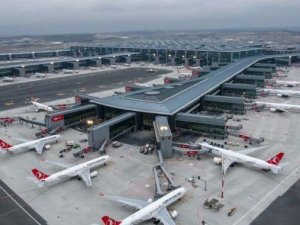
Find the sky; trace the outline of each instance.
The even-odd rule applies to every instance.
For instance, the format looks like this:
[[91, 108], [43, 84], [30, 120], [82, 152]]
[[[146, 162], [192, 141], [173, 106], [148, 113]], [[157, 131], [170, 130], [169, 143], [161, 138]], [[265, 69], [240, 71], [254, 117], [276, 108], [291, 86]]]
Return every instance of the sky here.
[[10, 0], [0, 0], [0, 36], [19, 35], [27, 35], [75, 33], [94, 33], [124, 31], [139, 30], [143, 30], [200, 29], [253, 28], [290, 27], [299, 27], [300, 15], [300, 0]]

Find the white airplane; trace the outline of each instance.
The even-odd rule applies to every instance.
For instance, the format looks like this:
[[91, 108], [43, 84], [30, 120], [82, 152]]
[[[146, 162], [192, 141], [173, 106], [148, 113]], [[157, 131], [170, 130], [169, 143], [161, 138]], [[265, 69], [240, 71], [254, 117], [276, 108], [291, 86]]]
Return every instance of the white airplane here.
[[279, 97], [285, 98], [293, 96], [295, 97], [299, 97], [300, 95], [300, 91], [283, 90], [276, 89], [264, 89], [262, 90], [266, 93], [276, 94]]
[[78, 177], [79, 180], [83, 180], [88, 187], [92, 187], [92, 183], [91, 178], [97, 176], [97, 171], [95, 171], [91, 172], [90, 170], [101, 165], [105, 164], [110, 158], [108, 155], [105, 155], [77, 165], [72, 165], [74, 164], [55, 162], [47, 161], [47, 162], [64, 168], [65, 169], [61, 171], [53, 174], [52, 175], [48, 175], [42, 172], [37, 169], [32, 169], [32, 172], [36, 178], [35, 183], [36, 183], [40, 186], [42, 186], [48, 183], [52, 183], [74, 177]]
[[288, 81], [280, 80], [276, 80], [276, 84], [280, 86], [282, 85], [286, 87], [294, 87], [300, 85], [300, 82], [298, 81]]
[[127, 63], [124, 63], [124, 66], [130, 67], [131, 65]]
[[126, 225], [139, 224], [150, 219], [154, 218], [158, 221], [165, 225], [176, 225], [173, 219], [177, 217], [178, 213], [175, 211], [168, 212], [167, 207], [175, 202], [182, 197], [186, 193], [187, 189], [183, 187], [172, 191], [156, 201], [152, 202], [152, 198], [147, 201], [130, 198], [117, 196], [106, 196], [106, 198], [115, 201], [119, 202], [123, 204], [131, 206], [140, 210], [135, 213], [121, 221], [117, 221], [107, 216], [103, 216], [102, 219], [105, 225]]
[[147, 70], [147, 72], [151, 73], [155, 73], [159, 71], [156, 70], [151, 68], [152, 69]]
[[224, 175], [226, 174], [227, 170], [232, 164], [236, 163], [240, 163], [252, 166], [267, 171], [271, 171], [275, 174], [279, 174], [278, 173], [282, 168], [279, 164], [284, 155], [285, 154], [281, 152], [277, 154], [277, 155], [266, 161], [253, 157], [246, 155], [248, 154], [258, 150], [258, 148], [254, 149], [240, 150], [242, 151], [237, 152], [230, 150], [225, 149], [218, 147], [216, 147], [204, 142], [200, 143], [200, 145], [205, 148], [209, 150], [214, 154], [219, 156], [220, 157], [216, 157], [212, 160], [217, 164], [221, 164], [222, 166], [222, 171]]
[[295, 105], [283, 103], [278, 103], [262, 102], [255, 102], [257, 106], [262, 106], [270, 108], [270, 111], [273, 112], [289, 112], [288, 110], [300, 111], [300, 105]]
[[26, 142], [24, 143], [13, 146], [0, 139], [0, 147], [7, 153], [8, 153], [12, 154], [30, 150], [33, 149], [39, 154], [41, 154], [44, 148], [49, 150], [50, 146], [49, 144], [57, 142], [57, 140], [62, 136], [58, 135], [53, 135], [51, 136], [50, 136], [35, 140]]
[[135, 82], [134, 85], [138, 86], [147, 87], [153, 87], [153, 85], [144, 83], [139, 83]]
[[2, 80], [2, 82], [13, 82], [16, 80], [14, 78], [10, 77], [4, 77]]
[[111, 65], [111, 68], [116, 69], [117, 69], [117, 66], [115, 65]]
[[73, 74], [74, 72], [74, 70], [63, 69], [63, 73], [66, 74]]
[[31, 101], [32, 104], [37, 107], [37, 112], [41, 111], [40, 110], [48, 112], [53, 112], [54, 110], [53, 108], [44, 104], [39, 103], [35, 101]]
[[35, 77], [38, 78], [45, 78], [46, 76], [46, 74], [42, 73], [35, 73]]

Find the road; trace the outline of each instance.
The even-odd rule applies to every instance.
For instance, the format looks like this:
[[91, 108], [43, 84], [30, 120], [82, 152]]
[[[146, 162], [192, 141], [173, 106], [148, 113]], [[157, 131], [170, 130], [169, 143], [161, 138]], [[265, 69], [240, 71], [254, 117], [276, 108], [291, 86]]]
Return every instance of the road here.
[[150, 68], [127, 68], [129, 69], [92, 72], [88, 74], [69, 76], [62, 77], [29, 82], [9, 85], [7, 86], [0, 86], [0, 110], [6, 110], [25, 106], [29, 104], [32, 97], [37, 98], [39, 102], [44, 102], [76, 96], [76, 94], [84, 94], [98, 92], [124, 86], [125, 84], [132, 83], [136, 81], [142, 83], [157, 78], [156, 76], [172, 72], [168, 70], [159, 70], [155, 73], [150, 73], [146, 70]]

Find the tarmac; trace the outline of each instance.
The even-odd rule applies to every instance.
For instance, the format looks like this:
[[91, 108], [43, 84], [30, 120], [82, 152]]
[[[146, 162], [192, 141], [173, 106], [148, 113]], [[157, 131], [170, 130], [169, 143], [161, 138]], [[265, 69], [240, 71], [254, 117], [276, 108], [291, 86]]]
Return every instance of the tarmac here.
[[[232, 115], [236, 118], [241, 118], [240, 122], [231, 120], [228, 122], [234, 125], [243, 124], [242, 132], [252, 136], [265, 138], [263, 145], [267, 147], [250, 155], [258, 158], [267, 160], [281, 151], [286, 152], [282, 162], [288, 163], [279, 174], [274, 174], [250, 167], [239, 165], [229, 169], [226, 176], [222, 176], [221, 168], [212, 162], [213, 157], [209, 155], [202, 155], [200, 161], [192, 157], [183, 156], [165, 160], [165, 166], [168, 171], [174, 171], [173, 179], [176, 184], [186, 187], [188, 191], [183, 198], [172, 205], [169, 209], [176, 210], [179, 214], [175, 221], [176, 225], [201, 225], [201, 221], [205, 220], [208, 225], [249, 225], [280, 196], [281, 196], [300, 179], [300, 169], [299, 138], [300, 128], [299, 113], [273, 113], [268, 110], [264, 110], [260, 112], [249, 111], [244, 116]], [[61, 169], [46, 163], [44, 159], [66, 162], [76, 164], [99, 156], [98, 152], [86, 154], [84, 159], [72, 157], [72, 152], [66, 153], [64, 158], [58, 159], [59, 151], [65, 148], [65, 141], [74, 140], [82, 147], [86, 147], [86, 144], [79, 141], [86, 138], [86, 134], [70, 129], [62, 133], [62, 139], [56, 144], [52, 145], [50, 150], [46, 151], [40, 156], [33, 151], [15, 155], [0, 155], [0, 169], [1, 179], [9, 186], [27, 203], [51, 225], [70, 224], [74, 225], [91, 224], [102, 224], [99, 219], [106, 214], [120, 221], [137, 210], [116, 203], [103, 198], [104, 194], [127, 196], [146, 200], [153, 197], [155, 192], [154, 179], [152, 168], [159, 162], [155, 151], [152, 155], [146, 155], [139, 153], [139, 146], [143, 139], [126, 141], [119, 149], [108, 146], [106, 152], [112, 157], [106, 166], [97, 168], [98, 176], [93, 179], [93, 187], [89, 188], [82, 182], [74, 179], [40, 188], [26, 177], [32, 177], [30, 170], [34, 167], [49, 174], [59, 171]], [[40, 128], [36, 126], [32, 127], [16, 123], [4, 128], [0, 126], [0, 138], [12, 144], [20, 143], [20, 138], [33, 139], [35, 134]], [[34, 117], [38, 120], [42, 120], [46, 113], [27, 112], [28, 106], [0, 112], [0, 116], [8, 115], [12, 116], [16, 115]], [[204, 200], [216, 198], [225, 206], [218, 212], [213, 212], [203, 207]], [[244, 148], [245, 142], [238, 138], [230, 136], [226, 142], [235, 142], [240, 145], [232, 148], [236, 151]], [[296, 69], [289, 73], [287, 80], [300, 80], [297, 76], [300, 70]], [[259, 100], [278, 102], [287, 101], [273, 96], [269, 96]], [[112, 93], [120, 88], [92, 94], [95, 96], [102, 97]], [[300, 104], [300, 98], [289, 98], [290, 104]], [[236, 213], [231, 216], [226, 215], [231, 208], [236, 208]], [[196, 181], [193, 185], [186, 179], [192, 176], [196, 177]], [[167, 181], [161, 177], [163, 190], [167, 189]], [[196, 142], [202, 141], [204, 137], [197, 137], [193, 135], [192, 140]], [[162, 82], [163, 76], [151, 81], [152, 83]], [[53, 104], [63, 101], [72, 101], [70, 98], [48, 103]], [[151, 220], [142, 224], [148, 225], [153, 224]], [[212, 140], [216, 142], [222, 143], [226, 140]], [[148, 134], [147, 136], [145, 144], [149, 141]], [[296, 222], [299, 215], [294, 215]], [[222, 179], [225, 183], [222, 190]], [[292, 89], [299, 90], [300, 86]], [[205, 181], [207, 185], [207, 190], [205, 190]], [[186, 136], [187, 142], [190, 137]], [[221, 195], [223, 190], [223, 199]]]
[[265, 210], [250, 224], [253, 225], [262, 225], [267, 224], [271, 222], [272, 225], [295, 225], [299, 224], [300, 216], [299, 214], [300, 210], [300, 180], [298, 180], [298, 182], [291, 187], [284, 195], [279, 197]]
[[0, 219], [1, 225], [45, 225], [47, 224], [45, 220], [40, 216], [26, 203], [15, 193], [1, 180], [0, 181]]
[[37, 102], [45, 102], [58, 99], [63, 99], [67, 97], [74, 96], [78, 94], [98, 92], [104, 90], [108, 90], [123, 86], [128, 83], [141, 82], [145, 82], [153, 79], [160, 75], [169, 73], [172, 71], [161, 69], [154, 73], [148, 73], [149, 68], [138, 68], [130, 68], [119, 70], [100, 71], [87, 73], [80, 75], [58, 77], [55, 79], [48, 79], [22, 83], [14, 84], [7, 86], [0, 86], [0, 110], [5, 110], [24, 106], [30, 104], [31, 98], [33, 97], [39, 100]]

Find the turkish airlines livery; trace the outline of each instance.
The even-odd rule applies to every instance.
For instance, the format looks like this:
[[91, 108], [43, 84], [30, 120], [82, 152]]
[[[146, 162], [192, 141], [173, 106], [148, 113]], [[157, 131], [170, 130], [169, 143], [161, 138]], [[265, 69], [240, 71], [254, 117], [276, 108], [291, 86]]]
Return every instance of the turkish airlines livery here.
[[39, 103], [35, 101], [31, 101], [32, 104], [37, 107], [37, 112], [41, 111], [40, 110], [48, 112], [52, 112], [54, 111], [53, 108], [44, 104]]
[[203, 142], [204, 143], [200, 143], [201, 146], [211, 150], [212, 153], [221, 157], [222, 158], [214, 158], [213, 161], [218, 164], [222, 164], [222, 168], [223, 174], [226, 174], [227, 170], [232, 164], [236, 163], [240, 163], [252, 166], [267, 171], [271, 171], [275, 174], [279, 174], [278, 173], [282, 168], [279, 164], [284, 155], [285, 154], [281, 152], [267, 161], [246, 155], [257, 150], [258, 149], [249, 149], [237, 152], [236, 152], [218, 147], [213, 146], [207, 143]]
[[175, 202], [182, 197], [186, 193], [187, 189], [183, 187], [177, 189], [172, 191], [161, 198], [153, 202], [151, 201], [147, 201], [117, 196], [104, 196], [108, 199], [122, 203], [133, 207], [140, 210], [135, 213], [121, 221], [117, 221], [107, 216], [102, 217], [102, 221], [104, 222], [104, 225], [128, 225], [139, 224], [150, 219], [154, 218], [158, 221], [165, 225], [176, 225], [173, 219], [179, 214], [176, 211], [168, 212], [167, 207]]
[[105, 164], [110, 158], [108, 155], [105, 155], [89, 161], [76, 165], [65, 163], [46, 161], [47, 162], [64, 168], [65, 169], [61, 171], [53, 174], [52, 175], [48, 175], [42, 172], [37, 169], [32, 169], [32, 172], [34, 176], [38, 179], [34, 182], [36, 183], [40, 186], [42, 186], [48, 183], [52, 183], [68, 179], [69, 178], [76, 177], [80, 180], [82, 179], [88, 187], [92, 186], [91, 178], [97, 176], [97, 171], [95, 171], [91, 172], [90, 170], [101, 165]]
[[7, 153], [14, 154], [12, 153], [17, 153], [25, 151], [28, 151], [32, 149], [36, 149], [34, 150], [40, 155], [45, 147], [46, 149], [50, 148], [49, 144], [57, 142], [57, 140], [62, 136], [58, 135], [53, 135], [51, 136], [50, 136], [35, 140], [26, 142], [24, 143], [13, 146], [0, 139], [0, 147]]

